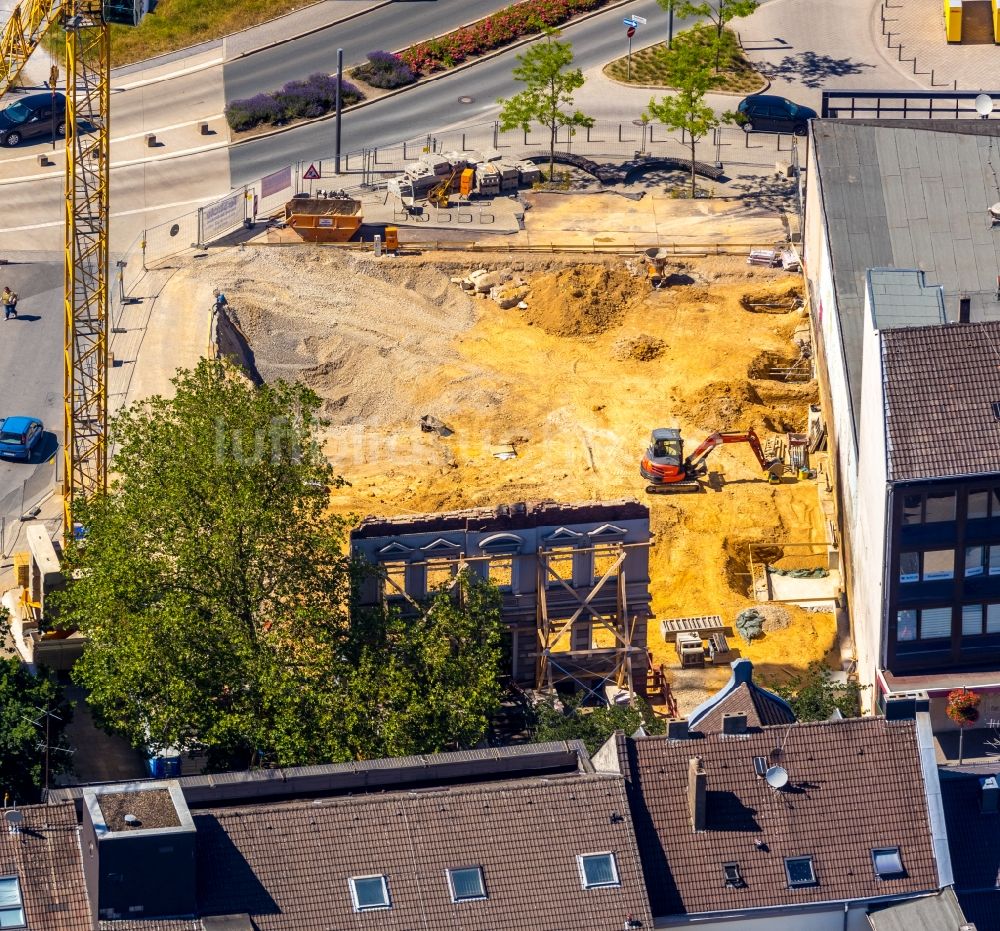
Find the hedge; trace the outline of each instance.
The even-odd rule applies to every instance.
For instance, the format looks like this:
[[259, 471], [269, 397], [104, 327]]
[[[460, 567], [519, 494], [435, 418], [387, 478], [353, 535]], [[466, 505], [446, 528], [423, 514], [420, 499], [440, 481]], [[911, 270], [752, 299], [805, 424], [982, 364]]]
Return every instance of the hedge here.
[[[287, 82], [279, 91], [258, 94], [251, 98], [234, 100], [225, 107], [225, 116], [232, 131], [243, 131], [262, 124], [281, 125], [296, 119], [316, 118], [333, 109], [336, 102], [336, 77], [316, 72], [305, 80]], [[361, 100], [363, 96], [356, 86], [346, 81], [342, 83], [342, 106], [348, 106]]]

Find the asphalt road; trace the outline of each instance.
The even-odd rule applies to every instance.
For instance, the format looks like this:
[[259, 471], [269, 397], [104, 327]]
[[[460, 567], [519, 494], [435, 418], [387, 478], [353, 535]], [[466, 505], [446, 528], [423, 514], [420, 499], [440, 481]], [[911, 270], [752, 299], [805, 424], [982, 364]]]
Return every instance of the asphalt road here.
[[[523, 46], [488, 60], [343, 115], [342, 152], [384, 145], [454, 125], [495, 119], [499, 109], [495, 99], [511, 95], [521, 88], [510, 75]], [[230, 149], [231, 182], [235, 187], [296, 161], [333, 156], [334, 121], [327, 120], [298, 127], [282, 134], [243, 143]], [[576, 65], [585, 70], [605, 64], [625, 52], [623, 10], [619, 7], [562, 30], [562, 39], [572, 42]], [[626, 9], [648, 19], [641, 45], [650, 44], [666, 34], [666, 15], [654, 0], [639, 0]], [[588, 114], [598, 118], [619, 116], [615, 99], [608, 98], [606, 114], [589, 109]], [[458, 97], [473, 97], [472, 105], [458, 103]], [[674, 29], [680, 29], [685, 24], [677, 18]]]
[[318, 71], [330, 74], [336, 70], [336, 50], [343, 47], [345, 68], [362, 63], [369, 51], [380, 50], [394, 51], [476, 20], [510, 4], [511, 0], [398, 0], [393, 4], [293, 41], [227, 63], [225, 67], [225, 92], [227, 101], [277, 89], [290, 80], [300, 79]]
[[[62, 420], [63, 268], [61, 259], [43, 261], [14, 261], [0, 268], [0, 288], [9, 285], [19, 295], [18, 318], [6, 320], [0, 314], [0, 369], [4, 374], [4, 388], [0, 398], [0, 418], [12, 415], [37, 416], [45, 423], [46, 431], [42, 452], [36, 459], [51, 456], [57, 448], [56, 436], [62, 434]], [[0, 518], [10, 518], [4, 505], [37, 466], [0, 460]]]

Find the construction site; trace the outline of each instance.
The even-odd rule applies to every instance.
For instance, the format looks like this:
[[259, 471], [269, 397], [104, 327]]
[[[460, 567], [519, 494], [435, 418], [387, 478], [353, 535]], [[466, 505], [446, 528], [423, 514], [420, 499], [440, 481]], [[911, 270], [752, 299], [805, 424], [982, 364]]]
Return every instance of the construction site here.
[[[713, 256], [691, 247], [673, 255], [661, 250], [515, 252], [480, 244], [475, 253], [407, 243], [403, 228], [397, 254], [306, 243], [268, 245], [265, 236], [240, 248], [214, 250], [176, 271], [161, 296], [168, 307], [201, 300], [214, 285], [229, 296], [228, 321], [243, 345], [242, 360], [260, 379], [301, 379], [320, 395], [328, 425], [324, 452], [349, 484], [333, 493], [331, 509], [354, 520], [498, 507], [518, 502], [596, 502], [635, 499], [649, 507], [651, 617], [642, 649], [648, 650], [651, 683], [661, 673], [681, 715], [722, 685], [736, 656], [752, 658], [762, 681], [780, 682], [820, 660], [839, 671], [850, 654], [835, 618], [838, 561], [801, 272], [735, 247]], [[649, 202], [604, 196], [533, 195], [525, 231], [563, 228], [570, 238], [589, 222], [615, 242], [601, 203], [614, 199], [619, 219], [649, 212]], [[679, 494], [652, 486], [639, 469], [653, 430], [679, 430], [687, 457], [717, 432]], [[676, 212], [719, 229], [718, 241], [754, 241], [765, 223], [779, 240], [781, 221], [717, 200], [707, 215], [703, 203], [673, 201]], [[695, 662], [684, 662], [680, 643], [693, 618], [703, 618]], [[740, 636], [734, 621], [750, 607], [764, 624], [751, 640]], [[721, 662], [708, 637], [717, 630], [729, 639]], [[650, 700], [663, 700], [658, 680]]]

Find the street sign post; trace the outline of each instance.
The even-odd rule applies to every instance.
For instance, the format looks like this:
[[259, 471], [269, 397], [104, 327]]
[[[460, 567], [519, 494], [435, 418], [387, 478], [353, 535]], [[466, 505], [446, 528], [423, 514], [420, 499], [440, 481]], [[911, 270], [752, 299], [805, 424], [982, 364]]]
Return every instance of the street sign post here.
[[635, 27], [638, 25], [638, 21], [633, 18], [627, 18], [623, 20], [623, 24], [629, 27]]
[[647, 19], [638, 15], [632, 14], [630, 18], [634, 20], [638, 25], [643, 25], [647, 24]]
[[636, 32], [640, 19], [644, 24], [646, 20], [641, 17], [632, 17], [631, 16], [622, 21], [627, 28], [626, 33], [628, 40], [627, 78], [627, 82], [631, 80], [631, 66], [632, 44], [632, 39]]

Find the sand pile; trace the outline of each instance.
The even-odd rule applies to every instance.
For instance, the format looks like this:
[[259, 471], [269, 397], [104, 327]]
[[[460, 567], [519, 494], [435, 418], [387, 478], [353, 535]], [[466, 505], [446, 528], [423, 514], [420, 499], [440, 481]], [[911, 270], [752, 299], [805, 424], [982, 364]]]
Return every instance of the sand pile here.
[[667, 345], [663, 340], [645, 333], [641, 333], [633, 336], [623, 336], [616, 340], [612, 348], [612, 354], [614, 358], [622, 361], [631, 360], [642, 362], [652, 361], [662, 355]]
[[524, 314], [526, 320], [553, 335], [564, 336], [582, 336], [600, 334], [619, 324], [630, 306], [642, 300], [645, 295], [644, 283], [621, 266], [580, 265], [534, 276], [529, 279], [531, 290], [527, 299], [528, 307]]

